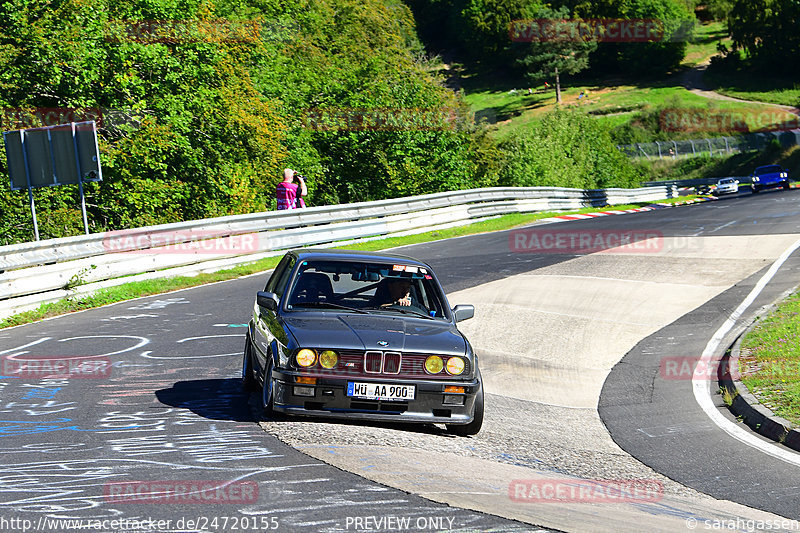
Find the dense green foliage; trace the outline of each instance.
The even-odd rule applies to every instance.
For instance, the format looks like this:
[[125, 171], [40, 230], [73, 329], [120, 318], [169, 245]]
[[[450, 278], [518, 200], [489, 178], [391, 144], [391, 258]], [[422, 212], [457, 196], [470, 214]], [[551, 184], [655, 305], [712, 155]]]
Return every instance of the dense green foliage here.
[[738, 58], [738, 49], [746, 51], [749, 67], [756, 67], [759, 71], [769, 73], [795, 73], [800, 60], [800, 34], [797, 29], [800, 25], [800, 4], [795, 0], [736, 0], [728, 16], [728, 25], [734, 45], [734, 57]]
[[[309, 205], [353, 202], [499, 184], [592, 187], [635, 185], [637, 176], [599, 125], [583, 114], [555, 111], [532, 129], [500, 144], [474, 124], [466, 106], [439, 73], [440, 66], [416, 35], [419, 26], [424, 42], [468, 52], [475, 60], [520, 74], [546, 72], [551, 66], [540, 47], [510, 41], [509, 22], [539, 16], [546, 5], [564, 17], [659, 18], [669, 31], [692, 16], [688, 0], [605, 0], [546, 2], [533, 0], [213, 0], [8, 0], [0, 5], [0, 116], [4, 131], [88, 117], [98, 119], [103, 181], [85, 186], [91, 232], [274, 209], [274, 189], [284, 167], [296, 168], [308, 177]], [[630, 46], [601, 43], [588, 57], [589, 70], [669, 70], [680, 60], [685, 43], [666, 41]], [[75, 186], [35, 190], [42, 238], [79, 234], [83, 230]], [[12, 191], [0, 186], [0, 244], [31, 239], [32, 234], [26, 191]], [[63, 120], [43, 119], [52, 110]], [[0, 174], [6, 175], [5, 158], [0, 158]]]
[[458, 50], [460, 54], [477, 62], [491, 63], [493, 68], [504, 68], [522, 74], [531, 69], [532, 60], [526, 60], [527, 56], [541, 54], [540, 48], [524, 42], [512, 42], [509, 33], [509, 24], [516, 20], [548, 18], [557, 12], [558, 18], [601, 19], [652, 19], [663, 23], [664, 37], [663, 41], [643, 43], [626, 43], [600, 42], [589, 58], [589, 68], [595, 74], [613, 72], [643, 72], [664, 73], [678, 66], [684, 55], [689, 34], [684, 33], [685, 25], [694, 21], [694, 2], [685, 0], [558, 0], [550, 3], [537, 0], [407, 0], [416, 15], [421, 35], [431, 47], [447, 51]]
[[[284, 165], [299, 169], [309, 177], [310, 205], [366, 200], [492, 184], [481, 163], [487, 142], [472, 130], [466, 109], [433, 73], [417, 38], [410, 10], [403, 3], [379, 0], [355, 0], [207, 2], [138, 1], [109, 2], [13, 0], [0, 5], [0, 105], [4, 130], [42, 125], [42, 110], [54, 110], [63, 117], [99, 117], [103, 182], [86, 186], [90, 222], [94, 231], [261, 210], [274, 207], [274, 189]], [[34, 191], [43, 238], [79, 233], [82, 226], [74, 187]], [[11, 192], [0, 188], [0, 243], [31, 238], [26, 191]], [[390, 128], [352, 121], [366, 109], [377, 109], [380, 120], [394, 121]], [[308, 118], [321, 110], [329, 116], [345, 116], [345, 122], [323, 125]], [[423, 123], [413, 122], [427, 113]], [[0, 172], [6, 175], [3, 157]]]
[[609, 135], [595, 120], [581, 112], [560, 110], [547, 115], [530, 131], [510, 139], [502, 145], [506, 157], [501, 173], [501, 184], [554, 186], [579, 188], [636, 187], [641, 179], [628, 159], [619, 151], [614, 148]]

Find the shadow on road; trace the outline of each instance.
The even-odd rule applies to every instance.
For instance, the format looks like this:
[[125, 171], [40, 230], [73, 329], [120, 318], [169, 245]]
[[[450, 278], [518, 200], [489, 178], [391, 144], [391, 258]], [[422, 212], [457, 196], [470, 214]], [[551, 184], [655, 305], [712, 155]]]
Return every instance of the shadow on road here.
[[247, 422], [256, 422], [248, 403], [250, 394], [243, 390], [240, 379], [229, 378], [227, 379], [206, 379], [176, 382], [171, 388], [158, 390], [155, 394], [159, 401], [163, 404], [178, 408], [187, 409], [200, 416], [208, 419]]

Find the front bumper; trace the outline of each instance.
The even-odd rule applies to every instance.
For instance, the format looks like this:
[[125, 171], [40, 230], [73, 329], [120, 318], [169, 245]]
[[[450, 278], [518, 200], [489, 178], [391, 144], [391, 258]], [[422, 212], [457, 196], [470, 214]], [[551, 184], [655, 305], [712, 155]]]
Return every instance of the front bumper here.
[[[470, 381], [440, 380], [402, 380], [371, 376], [317, 377], [315, 384], [296, 383], [295, 377], [305, 377], [309, 374], [276, 368], [271, 375], [275, 381], [273, 396], [274, 410], [292, 415], [391, 422], [461, 424], [469, 424], [473, 419], [473, 409], [476, 395], [481, 383], [476, 379]], [[394, 384], [413, 384], [416, 388], [415, 400], [407, 401], [385, 401], [352, 398], [346, 395], [348, 381]], [[457, 386], [466, 388], [463, 394], [443, 392], [446, 386]], [[313, 396], [295, 395], [295, 386], [313, 390]], [[463, 396], [462, 405], [445, 404], [445, 395], [452, 401]]]

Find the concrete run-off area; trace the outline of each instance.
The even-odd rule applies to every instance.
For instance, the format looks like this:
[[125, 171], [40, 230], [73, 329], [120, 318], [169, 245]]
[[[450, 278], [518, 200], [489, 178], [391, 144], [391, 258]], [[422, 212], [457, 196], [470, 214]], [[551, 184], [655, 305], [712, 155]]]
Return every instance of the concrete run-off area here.
[[[480, 355], [487, 396], [486, 420], [482, 432], [472, 439], [453, 438], [433, 427], [408, 429], [386, 426], [294, 421], [262, 422], [269, 431], [307, 454], [372, 480], [438, 501], [546, 527], [571, 530], [624, 531], [678, 531], [692, 524], [723, 524], [725, 520], [775, 520], [781, 517], [698, 493], [656, 473], [616, 446], [598, 415], [597, 406], [603, 382], [613, 366], [637, 343], [773, 262], [797, 235], [738, 236], [662, 237], [658, 246], [643, 246], [640, 252], [610, 248], [562, 261], [449, 294], [450, 304], [469, 303], [476, 305], [476, 317], [459, 325]], [[613, 482], [646, 484], [646, 496], [622, 498], [615, 502], [596, 490]], [[557, 226], [560, 232], [572, 224], [537, 225], [537, 230]]]

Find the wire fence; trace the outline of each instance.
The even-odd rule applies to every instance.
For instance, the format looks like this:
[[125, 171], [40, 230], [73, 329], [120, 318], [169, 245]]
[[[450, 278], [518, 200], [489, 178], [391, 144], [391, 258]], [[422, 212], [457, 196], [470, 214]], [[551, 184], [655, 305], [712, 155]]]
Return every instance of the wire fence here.
[[688, 157], [706, 155], [714, 156], [742, 152], [763, 150], [771, 143], [777, 141], [783, 147], [788, 147], [800, 144], [800, 130], [783, 131], [746, 134], [734, 137], [717, 137], [697, 139], [660, 141], [617, 146], [623, 153], [632, 158], [645, 158]]

